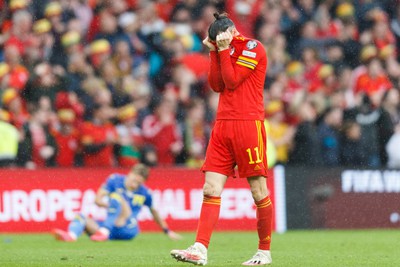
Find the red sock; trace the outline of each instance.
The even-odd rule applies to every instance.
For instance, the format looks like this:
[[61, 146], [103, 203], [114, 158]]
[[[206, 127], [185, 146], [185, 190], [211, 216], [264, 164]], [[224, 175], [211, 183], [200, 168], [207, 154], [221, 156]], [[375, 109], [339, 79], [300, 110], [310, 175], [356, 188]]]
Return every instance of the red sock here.
[[255, 203], [257, 207], [257, 228], [259, 239], [259, 249], [262, 250], [270, 250], [271, 237], [272, 227], [272, 203], [268, 195], [267, 197], [259, 201], [255, 202]]
[[204, 196], [200, 215], [197, 232], [196, 241], [203, 244], [207, 249], [209, 244], [213, 229], [217, 222], [219, 217], [221, 202], [221, 197], [208, 196]]

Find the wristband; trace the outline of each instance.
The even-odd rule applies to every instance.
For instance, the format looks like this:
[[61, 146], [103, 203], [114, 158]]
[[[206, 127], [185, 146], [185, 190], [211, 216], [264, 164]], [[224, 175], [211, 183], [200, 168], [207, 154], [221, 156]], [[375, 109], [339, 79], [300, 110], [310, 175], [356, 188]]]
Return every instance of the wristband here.
[[168, 234], [170, 230], [167, 228], [163, 228], [163, 232], [166, 234]]

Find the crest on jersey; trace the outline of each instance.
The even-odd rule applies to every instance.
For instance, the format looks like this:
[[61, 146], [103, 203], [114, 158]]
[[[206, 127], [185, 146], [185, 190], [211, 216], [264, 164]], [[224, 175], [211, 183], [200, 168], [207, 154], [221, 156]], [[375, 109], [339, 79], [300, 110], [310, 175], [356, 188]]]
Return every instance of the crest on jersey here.
[[255, 49], [253, 48], [257, 47], [257, 42], [253, 40], [251, 40], [247, 42], [246, 47], [250, 50]]

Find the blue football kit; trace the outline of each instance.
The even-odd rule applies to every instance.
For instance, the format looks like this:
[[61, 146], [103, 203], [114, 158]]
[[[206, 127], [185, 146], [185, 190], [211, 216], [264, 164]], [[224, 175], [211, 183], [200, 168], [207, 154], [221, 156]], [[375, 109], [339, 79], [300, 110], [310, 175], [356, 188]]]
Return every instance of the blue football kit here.
[[[125, 186], [126, 175], [120, 174], [111, 174], [101, 188], [108, 192], [108, 201], [107, 216], [104, 221], [98, 222], [100, 227], [107, 228], [110, 232], [109, 239], [120, 240], [128, 240], [134, 238], [139, 232], [139, 228], [137, 220], [138, 215], [142, 207], [145, 206], [152, 208], [153, 200], [150, 190], [145, 186], [141, 184], [135, 191], [128, 190]], [[79, 236], [82, 234], [86, 224], [86, 217], [82, 214], [77, 214], [74, 220], [69, 224], [68, 231], [72, 232]], [[125, 225], [118, 227], [114, 225], [121, 212], [122, 208], [122, 201], [126, 201], [131, 209], [131, 215], [127, 220]]]

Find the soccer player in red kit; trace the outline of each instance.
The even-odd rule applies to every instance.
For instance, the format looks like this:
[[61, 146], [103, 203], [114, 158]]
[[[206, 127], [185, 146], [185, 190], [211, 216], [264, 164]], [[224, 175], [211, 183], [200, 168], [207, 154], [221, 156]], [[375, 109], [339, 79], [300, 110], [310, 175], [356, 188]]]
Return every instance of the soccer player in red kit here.
[[267, 63], [267, 59], [265, 49], [259, 41], [242, 36], [236, 29], [234, 23], [224, 14], [214, 14], [216, 20], [209, 26], [207, 38], [203, 42], [210, 50], [211, 63], [208, 77], [211, 88], [215, 91], [220, 93], [216, 122], [212, 132], [202, 171], [205, 172], [205, 183], [203, 189], [204, 196], [197, 231], [196, 242], [186, 250], [171, 250], [171, 256], [179, 261], [202, 265], [207, 264], [207, 250], [213, 229], [218, 220], [221, 202], [221, 194], [228, 176], [234, 176], [234, 169], [237, 164], [240, 177], [247, 178], [256, 207], [257, 227], [259, 239], [258, 250], [252, 258], [242, 264], [247, 266], [260, 265], [266, 265], [272, 262], [270, 250], [272, 223], [272, 206], [266, 183], [267, 168], [266, 151], [266, 134], [263, 126], [264, 112], [263, 92]]

